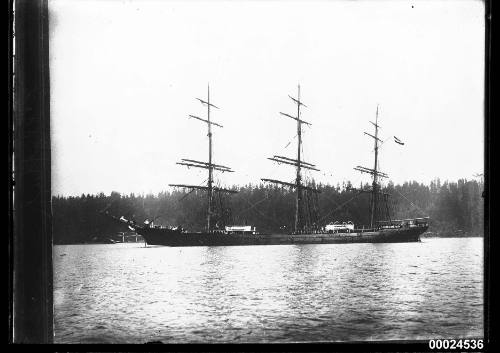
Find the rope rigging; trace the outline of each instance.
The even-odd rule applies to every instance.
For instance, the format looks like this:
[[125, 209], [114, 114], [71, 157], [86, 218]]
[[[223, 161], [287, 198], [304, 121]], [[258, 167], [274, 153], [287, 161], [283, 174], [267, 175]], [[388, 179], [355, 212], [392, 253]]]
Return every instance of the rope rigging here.
[[[263, 217], [268, 220], [272, 221], [275, 225], [279, 226], [281, 225], [277, 222], [275, 218], [271, 217], [268, 216], [257, 209], [255, 209], [256, 212]], [[252, 205], [252, 203], [246, 199], [244, 199], [247, 203], [251, 205], [252, 206], [248, 209], [253, 209], [256, 205], [257, 204]], [[264, 200], [262, 200], [257, 203], [259, 203]], [[267, 200], [267, 197], [266, 198]]]
[[[186, 194], [180, 199], [179, 198], [179, 202], [183, 200], [193, 192], [197, 189], [191, 189], [191, 191], [190, 191]], [[197, 186], [201, 186], [203, 185], [207, 182], [208, 178], [206, 179], [201, 183]]]
[[285, 149], [293, 142], [296, 137], [297, 139], [297, 134], [285, 145], [284, 149]]
[[238, 216], [244, 212], [246, 212], [252, 209], [256, 206], [269, 198], [267, 194], [264, 198], [253, 204], [247, 199], [245, 198], [244, 200], [251, 205], [251, 206], [243, 210], [242, 210], [235, 214], [235, 216]]
[[322, 222], [332, 215], [335, 212], [343, 207], [348, 203], [352, 201], [353, 199], [357, 198], [360, 194], [361, 193], [357, 193], [351, 198], [343, 203], [333, 210], [328, 213], [324, 216], [319, 219], [319, 222]]
[[419, 206], [415, 204], [404, 195], [395, 188], [394, 190], [404, 198], [413, 206], [418, 209], [421, 213], [425, 215], [425, 213]]

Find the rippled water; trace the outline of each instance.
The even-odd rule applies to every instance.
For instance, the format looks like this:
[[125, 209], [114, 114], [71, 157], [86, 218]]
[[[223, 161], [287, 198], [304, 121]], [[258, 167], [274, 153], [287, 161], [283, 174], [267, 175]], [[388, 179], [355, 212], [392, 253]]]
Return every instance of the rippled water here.
[[483, 238], [430, 238], [418, 243], [382, 244], [337, 244], [176, 248], [164, 247], [145, 247], [140, 243], [101, 245], [71, 245], [54, 247], [54, 295], [55, 343], [142, 343], [150, 341], [176, 342], [265, 342], [390, 340], [483, 337]]

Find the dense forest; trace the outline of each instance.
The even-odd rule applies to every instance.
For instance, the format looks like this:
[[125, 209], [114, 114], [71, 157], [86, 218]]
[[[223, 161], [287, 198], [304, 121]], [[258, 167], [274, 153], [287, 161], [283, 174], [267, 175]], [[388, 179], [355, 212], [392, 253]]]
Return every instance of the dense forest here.
[[[111, 214], [140, 222], [154, 219], [156, 225], [179, 226], [195, 231], [204, 229], [206, 221], [206, 211], [207, 199], [205, 191], [181, 191], [163, 192], [156, 195], [122, 195], [116, 191], [110, 194], [84, 195], [73, 197], [53, 196], [52, 203], [54, 244], [84, 243], [106, 238], [118, 232], [127, 230], [125, 226], [115, 222], [101, 212], [105, 210]], [[411, 181], [399, 186], [389, 182], [384, 191], [390, 193], [389, 208], [392, 219], [399, 219], [430, 216], [429, 233], [438, 236], [483, 236], [484, 213], [483, 184], [475, 180], [458, 180], [458, 182], [442, 182], [438, 179], [427, 185]], [[290, 228], [293, 223], [295, 200], [295, 194], [284, 188], [265, 184], [234, 187], [239, 193], [228, 195], [217, 195], [217, 201], [229, 212], [232, 224], [242, 224], [255, 225], [260, 232], [274, 232]], [[320, 220], [323, 225], [333, 221], [353, 221], [356, 225], [369, 224], [369, 194], [356, 192], [350, 182], [335, 186], [320, 184], [315, 186], [321, 191], [318, 201]], [[369, 188], [369, 184], [360, 186], [365, 189]]]

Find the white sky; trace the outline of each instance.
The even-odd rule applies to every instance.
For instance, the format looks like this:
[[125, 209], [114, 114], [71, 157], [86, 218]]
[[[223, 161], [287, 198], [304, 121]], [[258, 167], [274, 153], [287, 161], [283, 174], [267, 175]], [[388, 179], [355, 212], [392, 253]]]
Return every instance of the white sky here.
[[[362, 132], [373, 132], [376, 106], [380, 105], [381, 139], [390, 138], [380, 150], [380, 167], [397, 183], [412, 180], [426, 183], [437, 177], [446, 180], [468, 179], [483, 171], [484, 85], [484, 4], [479, 1], [117, 1], [50, 0], [51, 121], [53, 152], [53, 194], [72, 195], [113, 191], [143, 193], [165, 191], [170, 183], [200, 184], [207, 178], [205, 170], [175, 165], [182, 158], [208, 160], [208, 142], [205, 123], [186, 118], [190, 114], [204, 117], [207, 111], [194, 97], [206, 98], [207, 84], [210, 83], [211, 101], [222, 109], [213, 111], [212, 119], [225, 127], [214, 129], [214, 162], [232, 167], [237, 172], [216, 175], [223, 185], [244, 184], [270, 178], [293, 181], [294, 167], [276, 164], [266, 159], [276, 154], [296, 158], [296, 122], [279, 115], [280, 110], [294, 115], [296, 107], [287, 95], [297, 95], [297, 84], [301, 84], [301, 96], [307, 107], [301, 117], [314, 125], [304, 128], [304, 160], [316, 164], [322, 171], [309, 174], [318, 181], [334, 184], [348, 179], [357, 185], [370, 179], [352, 169], [357, 165], [373, 167], [373, 141]], [[393, 143], [393, 134], [405, 142], [404, 147]]]

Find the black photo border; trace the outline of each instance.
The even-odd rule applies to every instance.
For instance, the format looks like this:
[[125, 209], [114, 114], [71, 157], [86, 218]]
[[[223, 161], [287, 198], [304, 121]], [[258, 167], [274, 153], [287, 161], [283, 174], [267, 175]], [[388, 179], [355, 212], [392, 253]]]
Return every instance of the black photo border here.
[[[8, 289], [9, 343], [38, 344], [53, 344], [52, 234], [51, 211], [51, 165], [49, 47], [49, 17], [48, 0], [8, 0], [8, 109], [8, 211]], [[238, 351], [255, 351], [265, 349], [275, 351], [430, 351], [428, 341], [390, 341], [382, 342], [270, 344], [156, 345], [56, 345], [62, 351], [120, 351], [217, 351], [221, 350]], [[484, 104], [485, 124], [484, 170], [485, 186], [484, 198], [485, 204], [484, 255], [484, 289], [485, 351], [494, 343], [491, 313], [496, 298], [492, 294], [492, 254], [493, 240], [490, 236], [490, 222], [492, 218], [492, 187], [493, 175], [491, 159], [492, 143], [491, 77], [492, 51], [492, 1], [485, 0], [485, 100]], [[15, 43], [15, 57], [12, 51]]]

